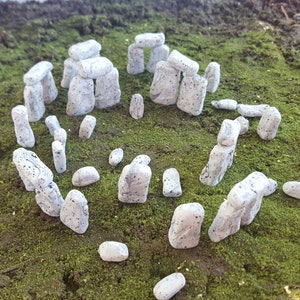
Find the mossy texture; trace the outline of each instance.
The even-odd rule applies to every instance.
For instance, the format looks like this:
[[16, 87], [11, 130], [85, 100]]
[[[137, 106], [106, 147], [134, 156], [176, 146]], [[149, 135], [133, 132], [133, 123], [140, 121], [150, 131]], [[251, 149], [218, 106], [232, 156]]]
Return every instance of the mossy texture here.
[[[1, 198], [0, 223], [0, 299], [153, 299], [153, 287], [162, 278], [176, 271], [182, 272], [186, 278], [187, 284], [173, 299], [299, 299], [300, 292], [300, 202], [282, 193], [282, 186], [285, 181], [299, 180], [300, 75], [299, 71], [288, 64], [280, 43], [280, 36], [274, 31], [258, 29], [232, 33], [193, 26], [182, 10], [180, 25], [172, 14], [148, 12], [142, 5], [135, 5], [146, 17], [141, 21], [124, 23], [119, 11], [131, 12], [125, 4], [114, 4], [111, 16], [104, 14], [100, 9], [93, 15], [74, 15], [62, 21], [34, 20], [19, 28], [7, 28], [5, 43], [0, 43], [0, 108], [1, 124], [0, 153], [0, 190]], [[23, 75], [39, 60], [48, 60], [54, 64], [53, 74], [59, 93], [57, 100], [47, 106], [43, 119], [31, 125], [36, 138], [34, 150], [42, 161], [54, 171], [54, 178], [64, 198], [72, 188], [71, 175], [79, 168], [92, 164], [99, 172], [101, 180], [90, 186], [79, 188], [88, 201], [90, 214], [89, 227], [85, 234], [79, 236], [66, 227], [57, 219], [44, 215], [35, 202], [34, 193], [26, 192], [12, 161], [12, 152], [19, 147], [16, 142], [10, 112], [13, 107], [23, 103]], [[151, 102], [149, 95], [153, 74], [148, 73], [132, 76], [126, 72], [128, 47], [139, 33], [164, 31], [168, 46], [199, 62], [201, 76], [209, 62], [216, 61], [221, 65], [221, 83], [216, 93], [207, 95], [202, 115], [193, 117], [172, 106], [165, 107]], [[101, 55], [109, 58], [120, 72], [121, 102], [114, 107], [104, 110], [95, 110], [90, 114], [97, 118], [96, 128], [89, 140], [81, 140], [78, 136], [79, 127], [83, 117], [70, 117], [66, 116], [67, 91], [60, 86], [63, 70], [63, 62], [71, 45], [93, 38], [102, 44]], [[239, 138], [233, 164], [217, 187], [204, 186], [199, 180], [200, 172], [207, 162], [211, 149], [215, 144], [222, 121], [226, 118], [233, 119], [239, 116], [238, 112], [218, 111], [210, 105], [211, 100], [231, 98], [245, 104], [265, 103], [277, 107], [283, 117], [276, 138], [270, 141], [262, 141], [256, 133], [258, 119], [250, 119], [250, 130]], [[210, 242], [207, 231], [221, 204], [234, 184], [242, 180], [253, 171], [260, 171], [278, 182], [278, 189], [273, 195], [264, 198], [260, 212], [249, 226], [244, 227], [236, 234], [218, 243]], [[198, 202], [206, 209], [199, 246], [188, 250], [175, 250], [169, 245], [167, 235], [174, 209], [181, 203]], [[152, 175], [147, 203], [128, 205], [117, 200], [117, 183], [123, 167], [139, 154], [148, 154], [151, 158]], [[43, 120], [50, 114], [56, 115], [61, 125], [68, 132], [67, 149], [67, 171], [62, 174], [55, 173], [51, 150], [52, 138]], [[121, 263], [102, 262], [97, 252], [100, 243], [106, 240], [115, 240], [128, 244], [129, 259]], [[162, 193], [162, 173], [171, 166], [178, 169], [184, 194], [179, 198], [163, 198]], [[143, 119], [135, 120], [129, 116], [130, 96], [139, 92], [145, 100], [145, 113]], [[109, 153], [118, 146], [124, 149], [124, 159], [120, 165], [113, 167], [108, 164]]]

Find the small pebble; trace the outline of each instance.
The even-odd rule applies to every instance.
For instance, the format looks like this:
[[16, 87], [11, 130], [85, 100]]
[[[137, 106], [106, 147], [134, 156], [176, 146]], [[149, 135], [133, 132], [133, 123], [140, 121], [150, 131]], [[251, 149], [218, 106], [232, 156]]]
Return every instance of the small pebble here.
[[132, 160], [131, 164], [138, 164], [149, 165], [151, 161], [151, 159], [148, 155], [144, 154], [142, 154], [137, 156]]
[[180, 176], [178, 171], [174, 168], [168, 168], [170, 169], [166, 169], [163, 174], [163, 195], [166, 197], [180, 197], [182, 194], [182, 190], [180, 182]]
[[127, 259], [129, 255], [128, 248], [126, 244], [114, 241], [104, 241], [106, 242], [101, 243], [99, 247], [98, 252], [102, 260], [112, 262], [119, 262], [123, 261]]
[[281, 121], [281, 115], [277, 108], [273, 107], [267, 107], [269, 108], [265, 109], [261, 118], [258, 125], [257, 130], [258, 135], [264, 140], [270, 140], [274, 139], [277, 133], [277, 131]]
[[283, 188], [283, 192], [287, 195], [294, 198], [299, 199], [300, 199], [300, 181], [289, 181], [285, 183], [284, 182]]
[[79, 133], [79, 137], [83, 139], [89, 139], [91, 136], [93, 132], [96, 125], [96, 119], [95, 117], [90, 115], [86, 115], [83, 120], [80, 126]]
[[220, 100], [215, 100], [211, 101], [212, 106], [215, 108], [219, 109], [232, 110], [236, 110], [238, 104], [236, 100], [230, 99], [222, 99]]
[[144, 102], [143, 97], [139, 94], [134, 94], [131, 99], [130, 103], [129, 112], [132, 118], [136, 119], [140, 119], [143, 117], [144, 113]]
[[94, 183], [100, 180], [100, 176], [97, 170], [92, 166], [87, 166], [77, 170], [73, 175], [72, 179], [72, 183], [74, 186], [81, 187], [89, 185]]
[[119, 164], [123, 159], [124, 152], [122, 148], [117, 148], [115, 149], [110, 153], [109, 158], [109, 164], [113, 166], [115, 166]]

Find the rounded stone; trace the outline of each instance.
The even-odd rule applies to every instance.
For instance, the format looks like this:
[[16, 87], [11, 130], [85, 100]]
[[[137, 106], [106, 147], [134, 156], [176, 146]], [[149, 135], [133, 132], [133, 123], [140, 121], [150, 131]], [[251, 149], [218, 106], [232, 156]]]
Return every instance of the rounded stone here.
[[72, 184], [75, 186], [80, 187], [89, 185], [94, 183], [100, 180], [100, 176], [97, 170], [92, 166], [87, 166], [77, 170], [73, 175], [72, 180]]
[[101, 243], [99, 247], [98, 252], [102, 260], [112, 262], [119, 262], [123, 261], [127, 259], [129, 255], [129, 252], [127, 247], [126, 244], [120, 242], [112, 241], [106, 241], [102, 243]]

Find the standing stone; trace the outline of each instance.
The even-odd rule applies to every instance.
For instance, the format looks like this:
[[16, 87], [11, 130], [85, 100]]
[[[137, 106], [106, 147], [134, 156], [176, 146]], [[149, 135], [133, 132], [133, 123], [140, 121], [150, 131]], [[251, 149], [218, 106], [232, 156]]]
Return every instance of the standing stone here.
[[132, 75], [134, 75], [139, 74], [144, 72], [144, 52], [143, 48], [140, 47], [135, 44], [131, 44], [128, 48], [128, 57], [127, 72]]
[[64, 88], [69, 88], [72, 78], [76, 76], [78, 72], [77, 71], [77, 61], [76, 61], [71, 58], [67, 58], [64, 62], [63, 78], [62, 78], [61, 82], [61, 86]]
[[270, 106], [267, 104], [261, 104], [257, 105], [245, 104], [238, 104], [237, 106], [237, 110], [242, 116], [247, 117], [260, 117], [264, 114], [262, 113]]
[[94, 183], [100, 180], [100, 176], [98, 172], [94, 167], [90, 166], [86, 166], [79, 169], [74, 173], [72, 179], [72, 183], [74, 186], [81, 187], [89, 185]]
[[93, 132], [96, 125], [96, 119], [95, 117], [90, 115], [86, 115], [83, 120], [80, 126], [79, 133], [79, 137], [83, 139], [89, 139], [91, 136]]
[[180, 75], [180, 71], [171, 66], [167, 61], [161, 61], [157, 63], [153, 79], [150, 90], [150, 97], [153, 102], [165, 105], [171, 105], [176, 104], [178, 95]]
[[93, 110], [95, 103], [94, 87], [94, 83], [92, 79], [85, 79], [79, 76], [75, 76], [70, 83], [70, 87], [68, 91], [68, 99], [66, 112], [68, 116], [75, 116], [87, 114]]
[[134, 94], [131, 99], [130, 104], [129, 112], [132, 118], [137, 119], [139, 119], [143, 117], [144, 113], [144, 101], [142, 95], [138, 94]]
[[128, 248], [126, 244], [114, 241], [106, 241], [102, 243], [101, 243], [99, 247], [98, 252], [102, 260], [112, 262], [119, 262], [123, 261], [127, 259], [129, 255]]
[[49, 104], [53, 102], [57, 97], [58, 95], [58, 91], [56, 87], [54, 79], [51, 72], [48, 72], [45, 76], [41, 81], [43, 89], [43, 96], [44, 102], [45, 104]]
[[59, 128], [54, 131], [54, 140], [57, 141], [61, 142], [65, 149], [66, 145], [67, 137], [67, 133], [65, 129], [61, 128]]
[[260, 120], [257, 128], [257, 132], [260, 137], [265, 140], [269, 140], [274, 139], [277, 133], [277, 131], [281, 121], [281, 115], [277, 108], [273, 107], [268, 107], [268, 108], [264, 110], [263, 114]]
[[60, 219], [62, 223], [77, 233], [81, 234], [85, 233], [88, 227], [89, 221], [88, 203], [84, 195], [80, 191], [76, 190], [71, 190], [67, 195], [62, 205], [60, 213]]
[[186, 249], [196, 247], [199, 243], [200, 237], [201, 227], [204, 217], [204, 209], [200, 204], [195, 202], [196, 203], [188, 203], [180, 205], [175, 209], [172, 219], [168, 234], [169, 241], [172, 247], [176, 249]]
[[176, 294], [185, 286], [186, 282], [186, 280], [183, 274], [179, 272], [177, 272], [169, 275], [160, 280], [155, 286], [153, 290], [154, 295], [157, 300], [168, 300], [170, 299]]
[[166, 45], [161, 45], [152, 48], [149, 61], [148, 60], [147, 66], [146, 68], [148, 72], [153, 73], [155, 72], [156, 66], [158, 62], [162, 61], [166, 61], [168, 57], [169, 53], [169, 47]]
[[177, 107], [181, 110], [194, 116], [201, 114], [203, 108], [206, 92], [207, 80], [196, 73], [195, 75], [191, 76], [184, 76], [180, 87], [180, 91], [177, 103]]
[[35, 144], [35, 137], [29, 123], [27, 109], [24, 105], [18, 105], [12, 109], [11, 113], [14, 124], [14, 129], [17, 140], [17, 143], [21, 146], [27, 148], [27, 147], [32, 148]]
[[36, 194], [35, 198], [37, 203], [44, 213], [45, 213], [53, 217], [58, 217], [60, 214], [61, 207], [63, 202], [63, 199], [58, 187], [54, 182], [52, 182], [45, 188], [40, 190], [36, 190]]
[[61, 128], [61, 127], [57, 118], [55, 115], [51, 115], [47, 117], [46, 116], [45, 123], [46, 125], [49, 130], [50, 133], [53, 137], [54, 135], [55, 130]]
[[289, 181], [284, 183], [282, 188], [284, 193], [289, 196], [298, 199], [300, 199], [300, 181]]
[[219, 109], [232, 110], [236, 110], [238, 104], [236, 100], [230, 99], [222, 99], [220, 100], [215, 100], [211, 101], [212, 106], [215, 108]]
[[178, 171], [174, 168], [168, 168], [170, 169], [166, 169], [163, 174], [163, 195], [166, 197], [180, 197], [182, 194], [182, 190], [180, 180], [180, 176]]
[[151, 168], [147, 165], [135, 163], [133, 164], [126, 165], [123, 169], [118, 182], [118, 198], [121, 202], [130, 203], [143, 203], [147, 200], [148, 190], [152, 173]]
[[216, 62], [210, 62], [205, 70], [205, 74], [204, 77], [206, 78], [208, 83], [207, 86], [207, 92], [212, 93], [214, 93], [217, 89], [219, 85], [220, 81], [220, 65]]
[[62, 173], [66, 171], [66, 161], [65, 146], [59, 141], [53, 141], [52, 144], [52, 150], [54, 165], [57, 172], [58, 173]]
[[113, 166], [115, 166], [119, 164], [123, 159], [124, 152], [122, 148], [117, 148], [115, 149], [110, 153], [109, 158], [109, 164]]
[[108, 73], [102, 76], [100, 76], [96, 79], [95, 100], [95, 107], [101, 109], [111, 107], [115, 105], [120, 102], [121, 92], [119, 82], [119, 73], [117, 69], [118, 68], [113, 67]]

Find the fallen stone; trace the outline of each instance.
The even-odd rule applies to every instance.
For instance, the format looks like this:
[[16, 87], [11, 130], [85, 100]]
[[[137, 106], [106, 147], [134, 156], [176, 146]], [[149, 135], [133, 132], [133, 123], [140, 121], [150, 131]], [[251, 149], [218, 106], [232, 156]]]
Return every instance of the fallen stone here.
[[224, 119], [221, 126], [217, 139], [218, 143], [219, 144], [223, 146], [232, 146], [236, 145], [238, 138], [240, 134], [240, 127], [241, 127], [239, 122], [236, 122], [232, 120], [226, 119]]
[[232, 110], [236, 110], [238, 104], [236, 100], [230, 99], [223, 99], [219, 100], [215, 100], [211, 101], [212, 106], [217, 109]]
[[102, 260], [112, 262], [120, 262], [125, 260], [128, 258], [129, 254], [127, 245], [123, 243], [114, 241], [106, 241], [102, 243], [101, 243], [99, 247], [98, 252]]
[[162, 61], [166, 61], [169, 55], [169, 47], [166, 45], [163, 45], [159, 46], [153, 47], [151, 51], [149, 60], [146, 68], [148, 72], [153, 73], [155, 72], [156, 66], [158, 62]]
[[45, 118], [45, 123], [47, 127], [48, 128], [51, 135], [54, 136], [54, 134], [55, 130], [60, 129], [58, 128], [62, 128], [61, 127], [57, 118], [55, 115], [51, 115]]
[[115, 166], [119, 164], [123, 159], [124, 152], [122, 148], [117, 148], [115, 149], [110, 153], [109, 158], [109, 164], [113, 166]]
[[131, 164], [138, 164], [149, 165], [151, 161], [151, 159], [148, 155], [144, 154], [141, 154], [137, 156], [131, 161]]
[[137, 119], [139, 119], [143, 117], [144, 113], [144, 101], [142, 95], [138, 94], [134, 94], [131, 99], [130, 103], [129, 112], [132, 118]]
[[244, 134], [248, 131], [249, 127], [249, 119], [248, 121], [245, 117], [241, 116], [240, 116], [235, 119], [234, 120], [234, 121], [239, 123], [240, 125], [240, 131], [239, 135], [243, 135]]
[[62, 173], [66, 171], [66, 161], [65, 146], [59, 141], [53, 141], [52, 144], [52, 150], [54, 165], [57, 172], [58, 173]]
[[258, 135], [264, 140], [269, 140], [274, 139], [277, 133], [277, 131], [281, 121], [281, 115], [277, 108], [273, 107], [267, 107], [269, 108], [265, 109], [261, 118], [258, 125], [257, 130]]
[[169, 230], [168, 235], [169, 242], [173, 248], [178, 249], [186, 249], [196, 247], [199, 243], [200, 237], [201, 227], [204, 217], [204, 210], [202, 206], [198, 203], [187, 203], [178, 206], [174, 212]]
[[217, 89], [219, 85], [220, 81], [220, 65], [216, 62], [210, 62], [205, 70], [205, 74], [204, 76], [207, 80], [207, 92], [212, 93], [214, 93]]
[[180, 180], [180, 176], [178, 171], [174, 168], [168, 168], [170, 169], [166, 169], [163, 174], [163, 180], [162, 178], [163, 184], [163, 195], [166, 197], [180, 197], [182, 194], [182, 190]]
[[110, 72], [113, 69], [113, 65], [111, 61], [105, 57], [94, 57], [96, 58], [91, 58], [79, 61], [77, 64], [78, 73], [82, 78], [89, 79], [97, 79], [98, 77], [103, 76]]
[[270, 106], [266, 104], [252, 105], [242, 104], [238, 104], [237, 106], [237, 110], [242, 116], [247, 117], [261, 117], [263, 113], [263, 112]]
[[80, 126], [79, 133], [79, 137], [83, 139], [89, 139], [91, 136], [93, 132], [96, 125], [96, 119], [95, 117], [90, 115], [86, 115], [83, 120]]
[[298, 181], [289, 181], [284, 183], [282, 189], [283, 187], [283, 192], [287, 195], [294, 198], [299, 199], [300, 199], [300, 182]]
[[135, 43], [138, 47], [143, 48], [151, 48], [163, 45], [165, 42], [165, 37], [164, 33], [142, 33], [144, 34], [140, 34], [136, 35], [135, 39]]
[[89, 217], [88, 204], [84, 194], [77, 190], [71, 190], [67, 195], [64, 202], [63, 201], [60, 213], [60, 219], [62, 223], [71, 229], [75, 232], [79, 234], [85, 233], [88, 228], [89, 222]]
[[90, 166], [86, 166], [79, 169], [73, 174], [72, 180], [72, 184], [77, 187], [81, 187], [89, 185], [94, 183], [100, 180], [100, 176], [98, 172], [94, 167]]
[[21, 146], [26, 148], [30, 148], [34, 146], [35, 144], [35, 137], [31, 127], [30, 126], [28, 118], [28, 114], [27, 109], [24, 105], [16, 105], [11, 111], [12, 119], [14, 123], [14, 127], [15, 135], [17, 139], [17, 143]]
[[101, 51], [101, 44], [100, 44], [96, 41], [92, 39], [82, 42], [80, 42], [71, 46], [68, 51], [69, 56], [74, 60], [76, 61], [80, 61], [86, 59], [99, 56], [99, 52]]
[[177, 272], [169, 275], [160, 280], [154, 287], [153, 291], [154, 295], [157, 300], [168, 300], [170, 299], [176, 294], [185, 286], [186, 282], [186, 280], [183, 274], [179, 272]]

